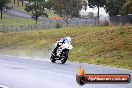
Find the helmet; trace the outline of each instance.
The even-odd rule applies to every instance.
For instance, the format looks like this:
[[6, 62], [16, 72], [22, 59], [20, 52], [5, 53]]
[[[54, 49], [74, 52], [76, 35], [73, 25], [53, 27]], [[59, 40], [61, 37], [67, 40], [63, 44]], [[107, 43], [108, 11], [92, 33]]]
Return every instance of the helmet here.
[[67, 41], [70, 43], [71, 42], [71, 38], [70, 37], [66, 37]]

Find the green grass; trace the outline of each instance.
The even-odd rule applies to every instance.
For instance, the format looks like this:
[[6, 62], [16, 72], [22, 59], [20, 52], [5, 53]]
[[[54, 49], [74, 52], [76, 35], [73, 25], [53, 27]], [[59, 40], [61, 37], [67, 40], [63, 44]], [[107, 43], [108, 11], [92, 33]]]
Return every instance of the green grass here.
[[35, 21], [31, 19], [23, 18], [19, 17], [9, 16], [5, 14], [3, 14], [3, 19], [0, 20], [0, 25], [4, 25], [13, 26], [26, 25], [36, 24], [35, 23]]
[[[5, 14], [3, 14], [3, 19], [0, 19], [0, 31], [18, 31], [29, 30], [33, 30], [30, 28], [33, 28], [36, 24], [35, 21], [36, 20], [24, 18], [19, 17], [9, 16]], [[56, 27], [56, 23], [51, 23], [43, 22], [45, 23], [38, 21], [37, 26], [38, 29], [43, 28], [45, 29], [50, 28], [55, 28]], [[32, 24], [32, 27], [31, 26]]]
[[73, 49], [69, 54], [69, 61], [75, 61], [89, 63], [94, 64], [111, 66], [124, 68], [131, 69], [132, 69], [132, 27], [115, 27], [117, 26], [107, 27], [98, 26], [96, 27], [90, 27], [70, 28], [61, 29], [41, 30], [37, 30], [33, 31], [23, 32], [15, 33], [17, 32], [11, 33], [0, 33], [0, 49], [1, 53], [9, 53], [7, 54], [13, 53], [19, 55], [19, 54], [22, 55], [22, 53], [27, 54], [33, 55], [35, 53], [41, 52], [41, 56], [42, 55], [47, 52], [51, 52], [53, 48], [53, 44], [59, 39], [65, 36], [71, 36], [72, 39]]

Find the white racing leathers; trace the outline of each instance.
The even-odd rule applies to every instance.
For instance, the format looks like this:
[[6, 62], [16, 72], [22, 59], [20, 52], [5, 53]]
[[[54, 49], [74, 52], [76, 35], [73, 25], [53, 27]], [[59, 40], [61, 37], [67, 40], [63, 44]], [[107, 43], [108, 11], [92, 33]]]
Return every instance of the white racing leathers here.
[[63, 43], [59, 41], [55, 44], [56, 48], [55, 53], [57, 54], [52, 53], [54, 54], [51, 54], [51, 59], [50, 57], [51, 62], [55, 62], [57, 60], [61, 60], [62, 63], [65, 63], [66, 62], [68, 58], [68, 55], [69, 51], [74, 47], [70, 44], [72, 43], [67, 42]]

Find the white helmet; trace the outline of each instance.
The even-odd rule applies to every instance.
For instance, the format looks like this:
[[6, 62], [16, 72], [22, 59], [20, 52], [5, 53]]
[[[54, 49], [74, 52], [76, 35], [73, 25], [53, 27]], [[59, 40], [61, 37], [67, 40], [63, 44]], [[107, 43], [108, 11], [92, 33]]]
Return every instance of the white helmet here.
[[71, 38], [70, 37], [66, 37], [67, 41], [70, 43], [71, 42]]

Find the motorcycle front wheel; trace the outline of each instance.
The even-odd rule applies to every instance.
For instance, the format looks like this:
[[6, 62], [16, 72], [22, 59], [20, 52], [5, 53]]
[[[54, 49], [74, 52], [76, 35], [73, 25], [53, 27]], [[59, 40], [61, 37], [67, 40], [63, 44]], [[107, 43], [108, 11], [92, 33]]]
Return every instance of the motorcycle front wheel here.
[[50, 58], [51, 62], [55, 63], [56, 60], [54, 55], [52, 54]]
[[67, 61], [68, 55], [68, 53], [67, 53], [64, 55], [65, 56], [61, 58], [61, 63], [63, 64]]

